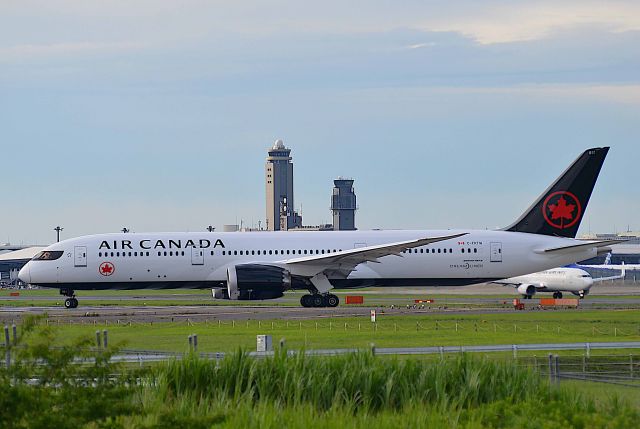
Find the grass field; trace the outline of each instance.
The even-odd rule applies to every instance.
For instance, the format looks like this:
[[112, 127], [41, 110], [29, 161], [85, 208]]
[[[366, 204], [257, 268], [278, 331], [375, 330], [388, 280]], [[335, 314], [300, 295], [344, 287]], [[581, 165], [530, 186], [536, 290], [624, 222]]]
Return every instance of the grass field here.
[[450, 345], [513, 344], [538, 343], [628, 341], [640, 341], [640, 320], [636, 311], [598, 311], [559, 311], [507, 313], [472, 315], [450, 315], [436, 314], [395, 316], [389, 313], [379, 316], [377, 324], [371, 323], [366, 317], [291, 321], [275, 320], [271, 321], [219, 321], [213, 320], [205, 322], [108, 323], [98, 320], [86, 320], [84, 324], [66, 324], [62, 321], [55, 325], [60, 338], [69, 340], [82, 336], [93, 336], [96, 330], [108, 329], [111, 340], [122, 344], [128, 348], [185, 352], [187, 345], [187, 337], [192, 333], [198, 334], [199, 350], [207, 352], [232, 351], [238, 348], [255, 349], [257, 334], [271, 334], [275, 343], [284, 338], [288, 347], [313, 349], [324, 348], [368, 348], [372, 342], [379, 347], [443, 346]]
[[[191, 354], [181, 361], [173, 360], [150, 367], [135, 369], [112, 363], [108, 356], [112, 351], [88, 351], [80, 341], [60, 347], [55, 339], [58, 327], [39, 327], [20, 338], [11, 368], [0, 367], [0, 427], [17, 428], [210, 428], [214, 427], [237, 428], [255, 427], [266, 428], [395, 428], [399, 427], [466, 428], [634, 428], [640, 419], [640, 410], [632, 392], [615, 387], [605, 394], [589, 383], [563, 383], [558, 387], [550, 385], [541, 374], [512, 360], [493, 360], [464, 354], [444, 359], [381, 359], [368, 352], [332, 357], [289, 356], [283, 352], [264, 359], [253, 359], [243, 353], [232, 353], [220, 361], [200, 359]], [[83, 366], [75, 363], [78, 356], [91, 359]]]

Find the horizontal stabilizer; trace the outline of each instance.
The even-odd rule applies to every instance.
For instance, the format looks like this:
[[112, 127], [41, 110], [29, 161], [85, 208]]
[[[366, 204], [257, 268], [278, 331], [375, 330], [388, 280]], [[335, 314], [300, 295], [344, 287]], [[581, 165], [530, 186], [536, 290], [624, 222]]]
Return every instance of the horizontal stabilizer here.
[[540, 250], [536, 250], [536, 253], [569, 253], [577, 250], [589, 248], [599, 248], [607, 246], [614, 244], [619, 244], [621, 240], [605, 240], [601, 241], [592, 241], [584, 243], [578, 244], [574, 244], [565, 246], [549, 248]]

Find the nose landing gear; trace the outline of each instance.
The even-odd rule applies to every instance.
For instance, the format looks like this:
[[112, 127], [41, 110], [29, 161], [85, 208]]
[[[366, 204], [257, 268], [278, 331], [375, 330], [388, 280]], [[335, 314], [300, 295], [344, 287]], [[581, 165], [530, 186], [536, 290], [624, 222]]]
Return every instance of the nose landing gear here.
[[75, 293], [73, 289], [65, 288], [61, 288], [60, 290], [60, 294], [69, 298], [65, 299], [64, 306], [68, 309], [73, 308], [77, 308], [78, 306], [78, 301], [75, 297]]

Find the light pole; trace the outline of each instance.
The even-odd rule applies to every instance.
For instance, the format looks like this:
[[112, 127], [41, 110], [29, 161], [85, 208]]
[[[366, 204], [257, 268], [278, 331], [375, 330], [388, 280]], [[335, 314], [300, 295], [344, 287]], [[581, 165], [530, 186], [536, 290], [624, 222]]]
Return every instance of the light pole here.
[[60, 232], [65, 228], [59, 227], [61, 226], [56, 226], [53, 230], [57, 232], [57, 242], [61, 241], [60, 240]]

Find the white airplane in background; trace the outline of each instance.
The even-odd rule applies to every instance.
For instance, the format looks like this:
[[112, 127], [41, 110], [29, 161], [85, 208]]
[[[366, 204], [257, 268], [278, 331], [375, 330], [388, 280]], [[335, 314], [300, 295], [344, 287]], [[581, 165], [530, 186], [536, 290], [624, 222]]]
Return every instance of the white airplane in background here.
[[625, 278], [625, 274], [624, 264], [620, 275], [614, 276], [594, 278], [586, 271], [576, 266], [570, 266], [552, 269], [526, 275], [490, 282], [492, 283], [512, 286], [526, 299], [531, 299], [533, 295], [539, 292], [553, 292], [553, 298], [561, 299], [563, 295], [562, 292], [570, 292], [582, 299], [588, 294], [591, 287], [596, 283], [604, 281]]
[[275, 299], [291, 288], [310, 291], [300, 299], [303, 307], [338, 306], [338, 297], [330, 292], [333, 287], [466, 285], [489, 282], [552, 268], [591, 258], [610, 250], [607, 246], [616, 242], [575, 240], [575, 236], [609, 147], [589, 149], [582, 153], [518, 220], [503, 230], [337, 231], [324, 232], [180, 233], [125, 233], [92, 235], [66, 240], [47, 247], [24, 266], [18, 275], [23, 282], [57, 289], [66, 297], [65, 308], [77, 308], [76, 290], [164, 288], [211, 288], [214, 298], [237, 300]]
[[624, 264], [624, 260], [622, 264], [611, 264], [612, 253], [608, 253], [605, 259], [604, 264], [599, 265], [595, 264], [584, 265], [582, 264], [578, 265], [579, 267], [597, 269], [612, 269], [621, 270], [623, 269], [632, 271], [636, 270], [640, 270], [640, 264]]

